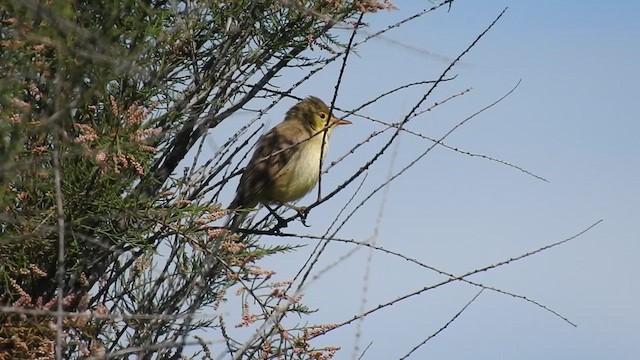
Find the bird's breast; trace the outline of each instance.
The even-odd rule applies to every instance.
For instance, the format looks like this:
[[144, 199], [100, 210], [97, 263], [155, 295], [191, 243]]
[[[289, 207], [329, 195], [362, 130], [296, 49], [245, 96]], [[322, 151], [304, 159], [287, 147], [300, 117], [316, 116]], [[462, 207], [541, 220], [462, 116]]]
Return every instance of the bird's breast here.
[[[281, 170], [275, 177], [271, 193], [268, 200], [286, 203], [300, 199], [314, 188], [317, 183], [319, 178], [322, 137], [323, 136], [315, 136], [306, 142], [302, 143], [291, 159]], [[324, 150], [322, 151], [323, 159], [326, 155], [327, 151], [326, 141], [329, 139], [325, 139]]]

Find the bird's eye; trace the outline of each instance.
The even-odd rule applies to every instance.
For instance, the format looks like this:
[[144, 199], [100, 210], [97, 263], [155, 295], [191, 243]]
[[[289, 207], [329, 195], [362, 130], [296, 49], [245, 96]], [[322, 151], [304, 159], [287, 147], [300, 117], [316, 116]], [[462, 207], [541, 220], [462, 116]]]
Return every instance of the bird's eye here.
[[320, 113], [320, 115], [319, 115], [321, 119], [325, 119], [326, 118], [326, 114], [324, 113]]

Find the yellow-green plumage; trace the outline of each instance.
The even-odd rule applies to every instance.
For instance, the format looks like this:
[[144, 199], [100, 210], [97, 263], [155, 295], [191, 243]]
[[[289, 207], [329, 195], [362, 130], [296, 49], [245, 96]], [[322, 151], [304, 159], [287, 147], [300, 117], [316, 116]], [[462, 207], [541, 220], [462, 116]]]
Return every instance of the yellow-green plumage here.
[[[319, 99], [315, 97], [308, 97], [295, 105], [288, 111], [284, 120], [260, 138], [255, 151], [241, 178], [235, 197], [229, 208], [235, 210], [253, 208], [260, 203], [266, 204], [273, 203], [286, 203], [300, 199], [315, 187], [318, 181], [319, 175], [321, 152], [323, 159], [327, 152], [327, 142], [335, 125], [350, 124], [347, 120], [342, 120], [329, 115], [329, 108]], [[246, 216], [246, 212], [240, 212], [233, 218], [231, 229], [237, 229]]]

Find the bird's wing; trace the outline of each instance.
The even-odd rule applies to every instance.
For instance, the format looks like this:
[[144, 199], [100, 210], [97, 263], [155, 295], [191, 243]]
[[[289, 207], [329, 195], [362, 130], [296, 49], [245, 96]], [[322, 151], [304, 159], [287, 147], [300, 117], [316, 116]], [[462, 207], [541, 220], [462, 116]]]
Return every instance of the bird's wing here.
[[273, 181], [279, 173], [294, 156], [298, 148], [299, 143], [309, 138], [309, 133], [302, 128], [294, 126], [289, 126], [293, 124], [281, 123], [260, 138], [255, 151], [241, 178], [236, 192], [236, 196], [229, 208], [243, 208], [256, 206], [262, 198], [263, 192], [273, 186]]

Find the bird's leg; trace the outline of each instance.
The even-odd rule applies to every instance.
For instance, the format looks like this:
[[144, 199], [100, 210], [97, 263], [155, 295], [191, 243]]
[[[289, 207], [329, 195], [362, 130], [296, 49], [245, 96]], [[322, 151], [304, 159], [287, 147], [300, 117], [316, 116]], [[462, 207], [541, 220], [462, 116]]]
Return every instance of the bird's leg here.
[[300, 218], [302, 224], [307, 227], [311, 226], [306, 223], [308, 212], [308, 211], [307, 207], [290, 205], [290, 204], [281, 203], [280, 205], [290, 209], [295, 210], [298, 214]]

